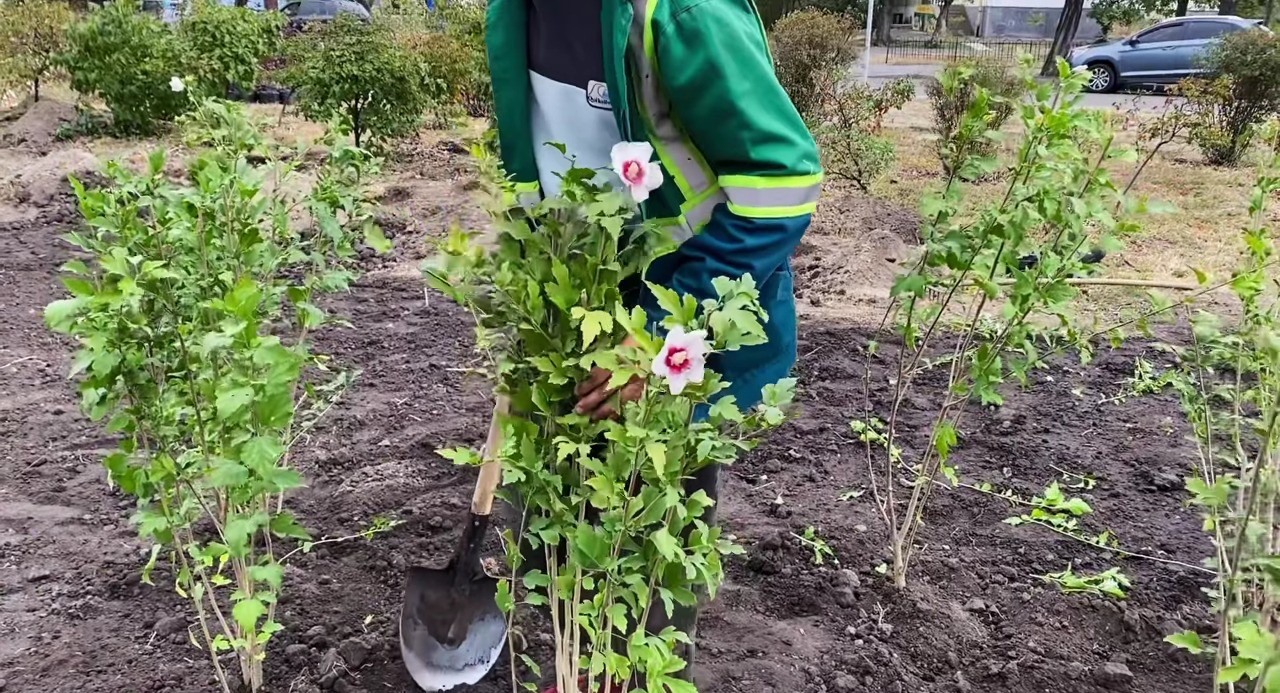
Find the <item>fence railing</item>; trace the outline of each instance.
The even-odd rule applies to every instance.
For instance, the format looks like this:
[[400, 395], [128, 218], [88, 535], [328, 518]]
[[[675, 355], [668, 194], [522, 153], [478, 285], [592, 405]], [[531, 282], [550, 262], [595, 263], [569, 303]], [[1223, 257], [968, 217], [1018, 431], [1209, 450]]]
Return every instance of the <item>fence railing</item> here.
[[890, 42], [886, 52], [886, 63], [905, 60], [918, 60], [930, 62], [951, 62], [967, 58], [980, 58], [1012, 63], [1016, 63], [1024, 54], [1030, 54], [1038, 61], [1044, 61], [1052, 46], [1051, 40], [1012, 40], [1008, 39], [990, 40], [975, 38], [953, 38], [937, 39], [896, 39]]

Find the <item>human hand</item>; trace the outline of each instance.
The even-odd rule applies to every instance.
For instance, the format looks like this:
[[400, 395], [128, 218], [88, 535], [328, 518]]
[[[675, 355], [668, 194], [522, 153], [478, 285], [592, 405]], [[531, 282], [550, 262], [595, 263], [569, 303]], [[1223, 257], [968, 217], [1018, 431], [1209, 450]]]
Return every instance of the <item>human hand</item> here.
[[[589, 415], [594, 421], [617, 417], [619, 409], [623, 403], [636, 401], [643, 395], [646, 380], [637, 374], [619, 388], [609, 388], [609, 382], [612, 377], [612, 372], [603, 368], [597, 367], [592, 369], [589, 377], [575, 388], [575, 394], [579, 399], [575, 409], [576, 413]], [[634, 347], [640, 344], [629, 335], [622, 343], [621, 347]]]

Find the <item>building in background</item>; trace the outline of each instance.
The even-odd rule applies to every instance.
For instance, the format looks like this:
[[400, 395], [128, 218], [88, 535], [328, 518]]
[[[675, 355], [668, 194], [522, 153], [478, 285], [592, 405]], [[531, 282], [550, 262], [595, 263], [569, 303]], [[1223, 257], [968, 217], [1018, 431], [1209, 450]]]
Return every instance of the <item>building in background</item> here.
[[[953, 36], [1016, 40], [1052, 40], [1057, 23], [1063, 12], [1063, 0], [956, 0], [947, 11], [947, 33]], [[892, 4], [890, 15], [895, 26], [908, 27], [921, 31], [931, 31], [941, 5], [933, 0], [925, 0], [919, 4], [893, 0], [889, 0]], [[1088, 14], [1092, 0], [1084, 0], [1085, 15], [1082, 19], [1077, 35], [1078, 40], [1091, 40], [1102, 36], [1101, 28]]]
[[[1020, 39], [1052, 39], [1063, 10], [1063, 0], [975, 0], [962, 4], [957, 2], [952, 11], [953, 17], [957, 8], [961, 10], [977, 37]], [[1076, 35], [1077, 41], [1086, 41], [1101, 37], [1104, 31], [1090, 15], [1091, 0], [1084, 0], [1084, 12]]]

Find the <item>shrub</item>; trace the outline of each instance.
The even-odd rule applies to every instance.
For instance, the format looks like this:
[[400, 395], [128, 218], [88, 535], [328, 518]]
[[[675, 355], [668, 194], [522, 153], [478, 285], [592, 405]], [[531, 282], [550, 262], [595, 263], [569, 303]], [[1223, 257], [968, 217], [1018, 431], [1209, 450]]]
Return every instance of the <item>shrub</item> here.
[[[275, 617], [289, 556], [310, 549], [311, 539], [284, 505], [286, 494], [304, 483], [289, 463], [289, 450], [342, 393], [349, 379], [342, 373], [323, 383], [325, 357], [312, 351], [306, 336], [331, 321], [312, 301], [351, 283], [359, 236], [378, 238], [371, 221], [373, 205], [365, 184], [375, 165], [362, 150], [332, 146], [309, 191], [297, 178], [297, 164], [250, 155], [266, 151], [260, 132], [237, 104], [206, 102], [190, 119], [201, 139], [214, 145], [193, 160], [190, 184], [176, 183], [164, 174], [165, 152], [155, 152], [143, 172], [114, 162], [106, 169], [107, 186], [91, 190], [72, 180], [86, 225], [67, 239], [88, 255], [66, 264], [63, 282], [73, 296], [48, 305], [45, 318], [52, 329], [76, 337], [80, 347], [73, 365], [84, 411], [120, 439], [119, 448], [104, 459], [111, 483], [139, 501], [133, 521], [153, 549], [141, 579], [149, 583], [153, 565], [167, 562], [175, 590], [189, 603], [199, 625], [190, 637], [209, 657], [222, 692], [261, 690], [269, 640], [282, 627]], [[233, 682], [220, 656], [230, 652], [239, 660], [240, 682]], [[304, 232], [297, 221], [324, 228], [324, 232]]]
[[31, 88], [34, 100], [39, 100], [42, 80], [59, 68], [61, 55], [66, 48], [67, 30], [75, 16], [67, 4], [59, 0], [27, 0], [21, 3], [11, 2], [0, 4], [0, 73]]
[[460, 43], [464, 49], [452, 55], [463, 71], [463, 77], [458, 92], [462, 107], [469, 116], [482, 118], [491, 116], [493, 97], [485, 40], [486, 9], [482, 3], [447, 0], [440, 4], [438, 9], [444, 22], [447, 36]]
[[786, 15], [776, 23], [771, 34], [770, 41], [779, 80], [795, 106], [807, 121], [818, 116], [824, 95], [832, 90], [858, 55], [854, 38], [858, 31], [855, 23], [849, 18], [819, 10], [804, 10]]
[[[947, 67], [939, 78], [928, 82], [925, 88], [933, 110], [934, 130], [938, 136], [937, 151], [945, 172], [950, 175], [958, 168], [958, 164], [974, 156], [992, 156], [997, 143], [987, 135], [987, 131], [998, 132], [1017, 108], [1027, 91], [1026, 83], [1007, 66], [990, 61], [968, 60]], [[978, 99], [990, 100], [980, 108], [987, 118], [985, 129], [972, 138], [960, 131], [966, 122], [973, 122], [965, 117], [977, 106]]]
[[188, 87], [198, 95], [225, 98], [233, 85], [251, 89], [257, 84], [262, 72], [261, 64], [279, 49], [284, 16], [274, 12], [257, 12], [245, 7], [225, 6], [211, 0], [200, 0], [192, 13], [180, 22], [178, 34], [183, 55]]
[[[796, 384], [789, 378], [764, 388], [761, 405], [748, 408], [730, 395], [717, 398], [728, 385], [703, 358], [706, 349], [729, 351], [765, 341], [760, 291], [751, 277], [714, 279], [714, 296], [696, 297], [654, 286], [664, 336], [656, 333], [644, 308], [630, 308], [619, 287], [642, 276], [651, 258], [666, 244], [658, 227], [628, 225], [638, 208], [630, 196], [592, 181], [594, 171], [575, 169], [565, 174], [563, 194], [530, 208], [520, 223], [513, 224], [504, 208], [495, 206], [496, 242], [481, 242], [479, 235], [455, 231], [446, 238], [428, 274], [430, 284], [471, 311], [478, 321], [477, 333], [495, 380], [497, 437], [483, 451], [453, 448], [440, 453], [461, 464], [480, 464], [488, 454], [501, 460], [505, 498], [523, 506], [525, 522], [504, 532], [509, 569], [524, 576], [521, 590], [504, 580], [498, 588], [497, 603], [514, 620], [527, 607], [544, 606], [561, 617], [552, 625], [558, 690], [635, 690], [634, 677], [644, 677], [646, 690], [694, 693], [694, 686], [674, 676], [688, 664], [679, 656], [691, 635], [672, 627], [647, 633], [651, 613], [695, 606], [699, 593], [714, 595], [724, 580], [725, 556], [743, 552], [708, 521], [713, 500], [702, 490], [690, 493], [684, 482], [709, 465], [731, 463], [784, 421]], [[638, 401], [619, 406], [618, 419], [597, 422], [573, 412], [576, 385], [588, 377], [593, 365], [609, 369], [624, 382], [633, 376], [648, 383]], [[684, 382], [650, 367], [678, 344], [701, 374], [697, 383]], [[525, 655], [525, 673], [537, 678], [542, 671]], [[486, 179], [487, 186], [512, 195], [512, 186]], [[486, 155], [481, 169], [491, 174], [498, 166]], [[537, 690], [531, 682], [519, 682], [524, 689]]]
[[[467, 89], [475, 78], [476, 57], [472, 54], [476, 49], [448, 32], [444, 21], [438, 12], [431, 12], [421, 5], [385, 9], [379, 15], [378, 20], [390, 34], [397, 45], [419, 63], [423, 89], [430, 101], [432, 114], [439, 123], [471, 111], [465, 106]], [[488, 67], [484, 67], [486, 84]]]
[[1280, 113], [1280, 37], [1261, 31], [1246, 31], [1230, 35], [1205, 55], [1206, 77], [1184, 80], [1179, 89], [1192, 106], [1191, 138], [1212, 165], [1236, 166], [1248, 151], [1257, 127], [1273, 115]]
[[115, 130], [129, 134], [150, 134], [158, 123], [171, 121], [191, 106], [189, 95], [171, 88], [172, 78], [181, 74], [181, 51], [174, 32], [159, 19], [139, 11], [139, 4], [125, 0], [117, 0], [96, 11], [69, 30], [67, 62], [72, 88], [82, 93], [100, 97], [111, 111]]
[[880, 135], [884, 117], [890, 110], [899, 109], [914, 96], [914, 85], [910, 80], [900, 79], [877, 88], [861, 84], [852, 84], [837, 88], [833, 82], [823, 96], [820, 106], [821, 121], [815, 125], [814, 132], [822, 154], [825, 169], [832, 178], [852, 181], [864, 191], [891, 166], [896, 156], [892, 141]]
[[352, 134], [358, 147], [370, 143], [380, 143], [415, 131], [431, 104], [430, 94], [424, 86], [423, 65], [395, 41], [394, 37], [383, 23], [367, 23], [347, 15], [340, 15], [336, 20], [311, 29], [289, 40], [289, 65], [285, 73], [285, 83], [297, 90], [299, 107], [304, 116], [313, 120], [334, 121]]

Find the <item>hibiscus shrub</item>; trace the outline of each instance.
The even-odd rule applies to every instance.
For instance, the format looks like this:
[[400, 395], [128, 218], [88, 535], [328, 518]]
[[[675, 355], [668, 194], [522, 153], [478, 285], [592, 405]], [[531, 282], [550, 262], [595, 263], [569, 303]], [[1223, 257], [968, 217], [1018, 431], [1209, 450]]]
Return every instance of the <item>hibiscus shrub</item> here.
[[311, 28], [289, 40], [287, 50], [289, 65], [285, 72], [285, 83], [297, 91], [299, 109], [307, 119], [336, 123], [354, 136], [356, 146], [378, 145], [413, 132], [421, 123], [433, 100], [422, 72], [423, 64], [397, 42], [384, 23], [362, 21], [348, 14], [341, 14], [334, 20]]
[[173, 30], [161, 20], [140, 10], [140, 5], [130, 0], [117, 0], [93, 12], [69, 30], [66, 63], [70, 72], [72, 88], [81, 93], [101, 98], [111, 112], [115, 131], [127, 134], [151, 134], [162, 123], [169, 122], [191, 108], [192, 102], [185, 92], [175, 91], [171, 85], [173, 77], [180, 74], [183, 65], [182, 52]]
[[863, 84], [839, 85], [831, 83], [823, 96], [819, 118], [812, 127], [829, 177], [852, 182], [865, 192], [869, 190], [872, 183], [891, 167], [897, 155], [892, 141], [881, 135], [884, 119], [889, 112], [900, 108], [914, 97], [914, 83], [905, 78], [877, 87], [871, 87]]
[[233, 86], [253, 90], [262, 74], [262, 62], [279, 51], [284, 19], [282, 14], [275, 12], [260, 12], [244, 7], [222, 5], [215, 0], [197, 0], [192, 13], [181, 21], [178, 32], [187, 86], [198, 96], [227, 97]]
[[[620, 286], [641, 276], [649, 261], [670, 244], [666, 234], [651, 226], [633, 224], [638, 204], [656, 182], [645, 146], [616, 149], [615, 170], [628, 185], [626, 192], [610, 189], [592, 170], [572, 169], [565, 174], [562, 195], [523, 207], [492, 206], [497, 242], [480, 245], [475, 234], [454, 231], [443, 241], [439, 258], [428, 274], [429, 283], [472, 311], [478, 320], [477, 342], [488, 361], [496, 394], [510, 403], [511, 415], [500, 418], [505, 442], [494, 453], [504, 468], [503, 496], [525, 508], [520, 528], [506, 530], [509, 568], [523, 577], [519, 590], [510, 580], [499, 584], [499, 604], [509, 615], [526, 606], [545, 607], [562, 616], [555, 624], [555, 679], [560, 690], [576, 690], [580, 674], [588, 680], [584, 690], [602, 690], [604, 681], [630, 688], [641, 678], [647, 690], [694, 690], [672, 676], [687, 666], [679, 653], [690, 635], [668, 628], [659, 633], [645, 632], [650, 612], [694, 606], [700, 592], [714, 593], [724, 580], [723, 556], [741, 551], [705, 518], [714, 501], [704, 492], [687, 493], [683, 481], [709, 465], [730, 463], [757, 443], [760, 432], [780, 425], [794, 392], [790, 379], [764, 389], [763, 403], [744, 411], [725, 390], [729, 385], [707, 365], [711, 354], [763, 343], [765, 315], [752, 277], [715, 279], [715, 295], [701, 300], [651, 285], [663, 313], [660, 333], [651, 332], [650, 315], [625, 303]], [[575, 411], [575, 387], [597, 368], [612, 372], [611, 387], [637, 381], [645, 385], [637, 401], [622, 405], [617, 419], [596, 420]], [[480, 151], [496, 199], [510, 199], [518, 192], [504, 182], [490, 153]], [[458, 448], [441, 453], [462, 465], [482, 463], [480, 452]], [[537, 665], [521, 654], [529, 678], [537, 678]]]
[[[988, 157], [995, 154], [997, 143], [986, 132], [999, 133], [1027, 94], [1026, 81], [1007, 65], [997, 61], [974, 59], [968, 59], [949, 66], [935, 79], [928, 81], [925, 88], [933, 111], [936, 148], [945, 173], [949, 175], [956, 171], [959, 165], [974, 156]], [[966, 117], [979, 99], [984, 99], [984, 109], [989, 119], [981, 136], [969, 137], [960, 129], [973, 121]]]

